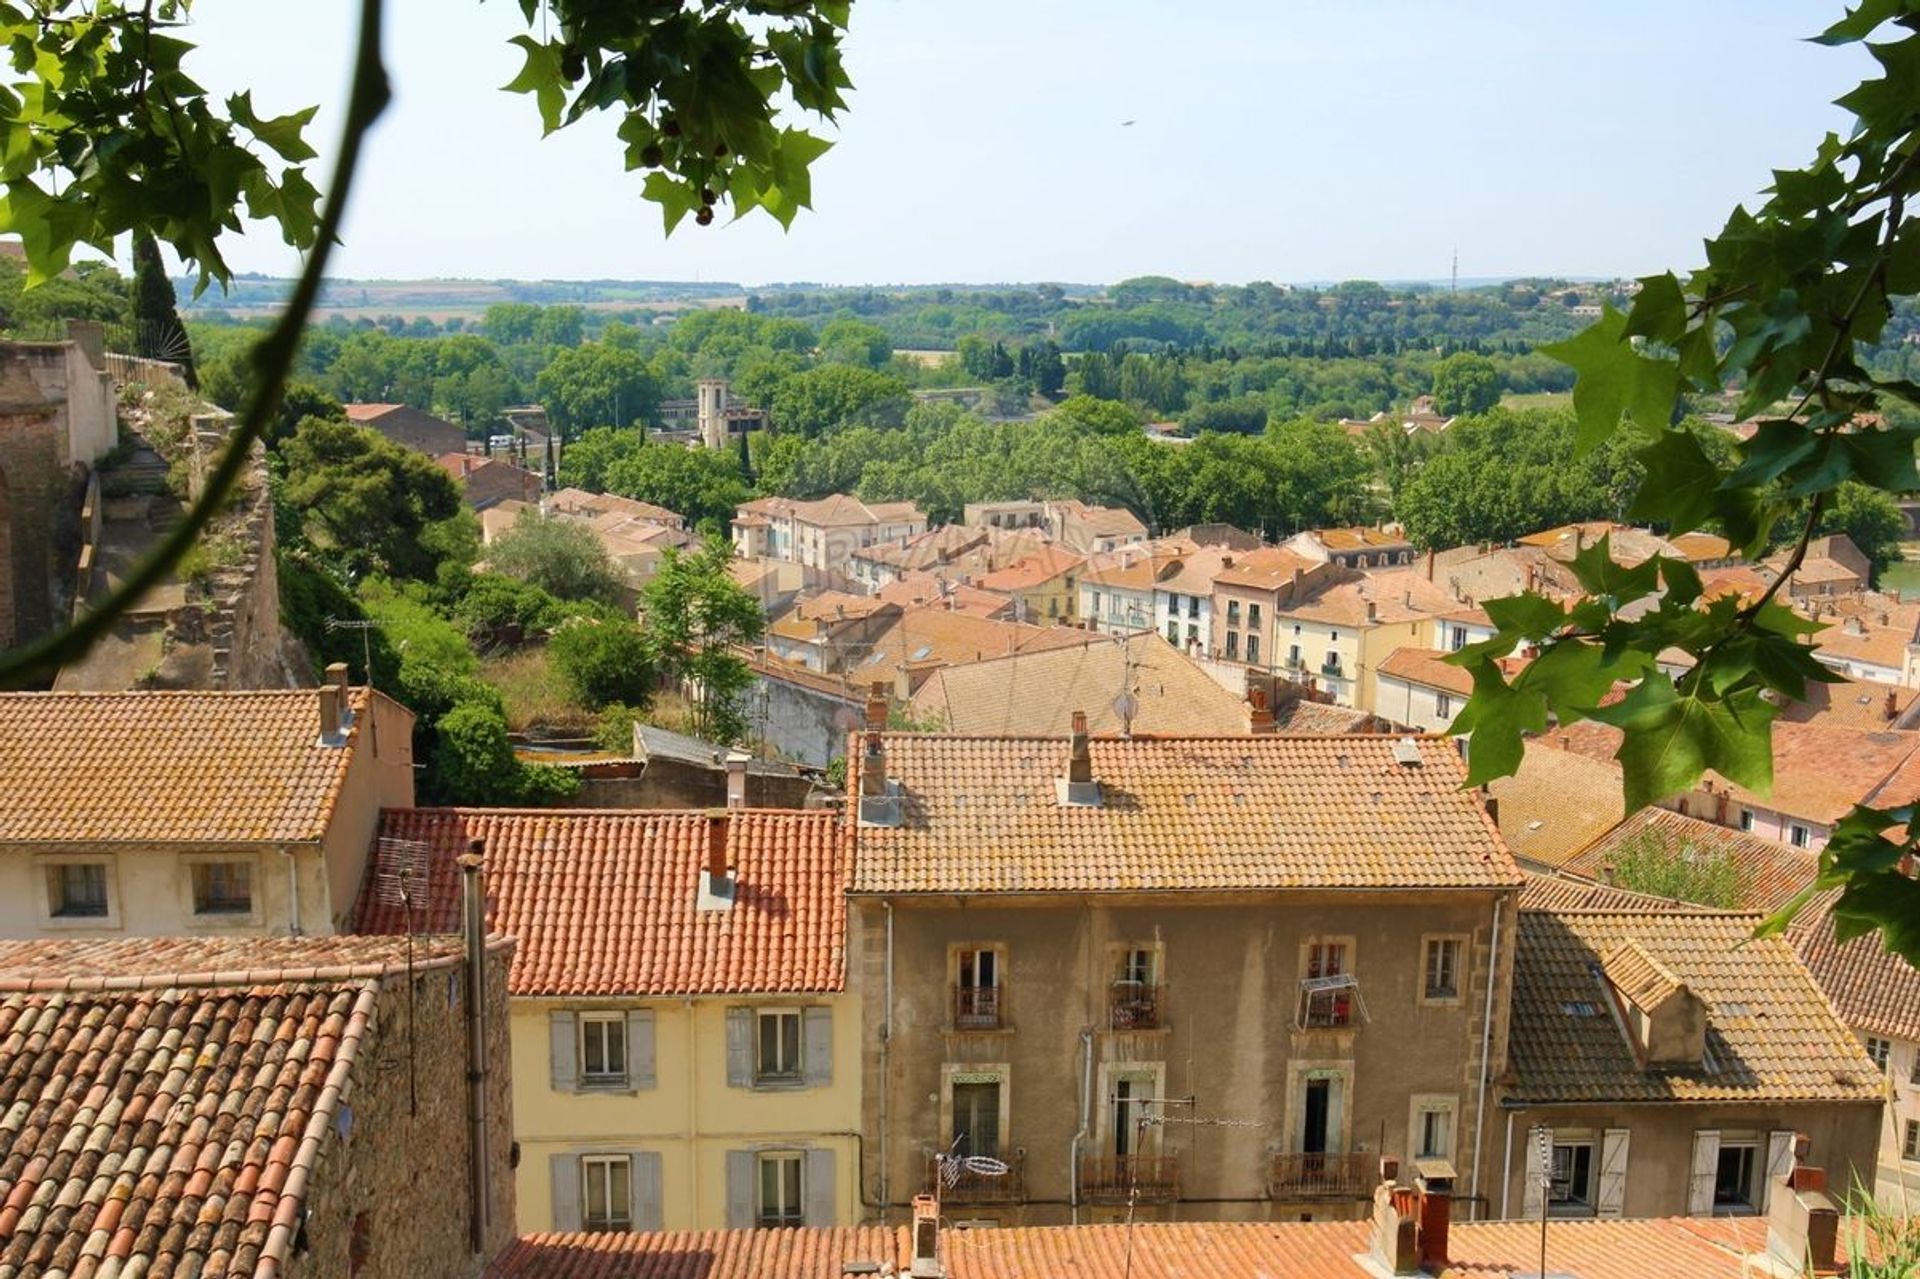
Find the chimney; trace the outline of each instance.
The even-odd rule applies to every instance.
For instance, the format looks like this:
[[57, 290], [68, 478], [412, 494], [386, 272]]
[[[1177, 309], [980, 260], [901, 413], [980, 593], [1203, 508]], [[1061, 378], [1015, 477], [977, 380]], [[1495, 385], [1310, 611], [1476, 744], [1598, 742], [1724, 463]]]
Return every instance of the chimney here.
[[1600, 869], [1600, 881], [1611, 886], [1614, 882], [1617, 868], [1613, 862], [1608, 861], [1601, 864]]
[[703, 866], [699, 874], [695, 910], [702, 912], [728, 911], [733, 907], [735, 895], [735, 878], [729, 871], [728, 846], [730, 815], [727, 809], [709, 809], [706, 814], [706, 842]]
[[1377, 603], [1371, 599], [1366, 602], [1366, 622], [1370, 625], [1377, 622]]
[[1439, 1274], [1447, 1269], [1451, 1208], [1451, 1193], [1456, 1173], [1451, 1163], [1444, 1160], [1430, 1159], [1416, 1161], [1416, 1255], [1420, 1268], [1430, 1274]]
[[468, 1060], [467, 1064], [469, 1141], [470, 1249], [476, 1253], [484, 1252], [492, 1214], [489, 1190], [488, 1114], [487, 1097], [489, 1070], [486, 1029], [486, 954], [483, 880], [484, 842], [477, 839], [469, 841], [466, 854], [457, 859], [462, 875], [462, 912], [466, 974], [465, 1020], [468, 1032]]
[[915, 1195], [913, 1202], [912, 1258], [908, 1274], [913, 1279], [945, 1279], [946, 1273], [939, 1260], [940, 1229], [939, 1224], [939, 1203], [936, 1195]]
[[725, 760], [726, 778], [726, 807], [730, 810], [742, 810], [748, 806], [747, 788], [748, 768], [751, 757], [744, 752], [733, 751], [728, 753]]
[[1898, 713], [1898, 699], [1895, 691], [1889, 690], [1885, 697], [1884, 715], [1886, 719], [1890, 721], [1896, 718]]
[[864, 712], [865, 728], [860, 769], [860, 791], [858, 799], [859, 824], [869, 826], [898, 826], [900, 821], [899, 799], [887, 775], [887, 762], [883, 735], [887, 721], [886, 685], [884, 681], [874, 681], [870, 689]]
[[1056, 782], [1058, 802], [1063, 806], [1076, 807], [1098, 807], [1101, 802], [1100, 786], [1093, 776], [1086, 714], [1082, 711], [1074, 711], [1071, 719], [1070, 750], [1067, 775]]
[[1794, 1146], [1795, 1165], [1787, 1175], [1773, 1181], [1768, 1199], [1767, 1251], [1770, 1259], [1793, 1274], [1837, 1275], [1838, 1209], [1826, 1192], [1826, 1170], [1803, 1163], [1810, 1145], [1805, 1134], [1796, 1134]]
[[351, 701], [351, 689], [348, 665], [342, 661], [328, 664], [324, 672], [326, 682], [338, 689], [339, 711], [342, 725], [350, 725], [353, 720]]
[[340, 688], [335, 684], [327, 682], [317, 690], [319, 721], [319, 745], [333, 747], [344, 746], [345, 736], [342, 730], [341, 710], [342, 704]]
[[1431, 549], [1427, 552], [1426, 561], [1426, 579], [1430, 582], [1435, 581], [1435, 572], [1436, 560], [1435, 551]]
[[1269, 706], [1267, 690], [1260, 687], [1254, 687], [1248, 691], [1247, 704], [1248, 733], [1258, 735], [1273, 734], [1276, 728], [1275, 718]]

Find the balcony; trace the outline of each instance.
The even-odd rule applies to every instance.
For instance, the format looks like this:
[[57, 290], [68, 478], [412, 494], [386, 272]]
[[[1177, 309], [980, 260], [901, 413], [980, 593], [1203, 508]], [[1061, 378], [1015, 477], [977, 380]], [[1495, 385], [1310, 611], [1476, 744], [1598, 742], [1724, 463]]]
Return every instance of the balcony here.
[[1343, 1029], [1356, 1025], [1364, 1017], [1365, 1011], [1356, 980], [1349, 974], [1338, 974], [1333, 976], [1302, 979], [1297, 1025], [1302, 1030]]
[[1320, 676], [1338, 679], [1345, 679], [1342, 666], [1337, 663], [1323, 663], [1319, 669]]
[[958, 1030], [998, 1030], [1003, 1028], [1004, 990], [997, 986], [954, 986], [952, 990], [953, 1027]]
[[1150, 1030], [1161, 1027], [1161, 1011], [1158, 985], [1138, 981], [1120, 980], [1112, 984], [1109, 1003], [1109, 1029], [1117, 1031]]
[[1178, 1155], [1129, 1155], [1125, 1156], [1091, 1156], [1082, 1158], [1080, 1191], [1083, 1200], [1092, 1203], [1162, 1202], [1175, 1200], [1179, 1198]]
[[1009, 1170], [1004, 1174], [994, 1175], [971, 1171], [962, 1164], [947, 1169], [942, 1179], [938, 1158], [928, 1160], [926, 1186], [928, 1194], [936, 1194], [945, 1204], [983, 1204], [1024, 1202], [1026, 1195], [1024, 1180], [1024, 1153], [1016, 1150], [1003, 1158]]
[[1269, 1171], [1268, 1192], [1270, 1197], [1277, 1200], [1323, 1199], [1367, 1199], [1373, 1194], [1379, 1156], [1363, 1154], [1294, 1153], [1274, 1155]]

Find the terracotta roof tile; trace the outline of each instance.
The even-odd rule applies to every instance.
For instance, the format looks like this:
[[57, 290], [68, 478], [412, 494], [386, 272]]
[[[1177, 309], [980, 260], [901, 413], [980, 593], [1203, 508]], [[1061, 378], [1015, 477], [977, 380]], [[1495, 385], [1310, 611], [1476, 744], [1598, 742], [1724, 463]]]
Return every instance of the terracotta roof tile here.
[[363, 424], [377, 419], [406, 406], [400, 404], [384, 403], [351, 403], [343, 406], [344, 413], [349, 421]]
[[1334, 735], [1383, 732], [1386, 728], [1384, 720], [1362, 710], [1298, 698], [1276, 707], [1274, 711], [1276, 731], [1294, 735]]
[[1518, 857], [1542, 866], [1557, 866], [1623, 820], [1625, 810], [1622, 772], [1610, 758], [1596, 759], [1570, 751], [1550, 748], [1537, 739], [1527, 742], [1519, 770], [1512, 776], [1494, 779], [1487, 789], [1497, 803], [1500, 832]]
[[[901, 791], [902, 825], [858, 828], [853, 891], [874, 893], [1159, 891], [1328, 887], [1503, 888], [1521, 883], [1519, 872], [1475, 795], [1462, 789], [1464, 765], [1450, 740], [1436, 738], [1261, 736], [1091, 740], [1092, 772], [1102, 791], [1098, 808], [1060, 805], [1055, 788], [1069, 761], [1064, 737], [985, 738], [885, 733], [886, 769]], [[1397, 763], [1402, 741], [1413, 741], [1420, 765]], [[858, 793], [860, 764], [855, 759], [849, 793]]]
[[1470, 696], [1473, 690], [1472, 674], [1463, 667], [1451, 664], [1444, 660], [1445, 655], [1437, 650], [1402, 647], [1392, 651], [1377, 667], [1377, 676], [1399, 679], [1404, 682], [1437, 689], [1464, 697]]
[[364, 722], [368, 693], [353, 691], [354, 720], [341, 745], [321, 745], [316, 690], [244, 692], [170, 691], [0, 694], [0, 843], [291, 843], [317, 840], [325, 831]]
[[1521, 910], [1599, 910], [1653, 912], [1667, 911], [1694, 912], [1698, 907], [1654, 895], [1641, 893], [1563, 872], [1547, 874], [1528, 870], [1519, 902]]
[[1888, 729], [1911, 708], [1920, 690], [1874, 681], [1849, 678], [1837, 683], [1808, 682], [1804, 696], [1782, 707], [1776, 722], [1800, 722], [1860, 729]]
[[1265, 590], [1271, 590], [1290, 585], [1296, 571], [1303, 574], [1317, 570], [1325, 571], [1322, 563], [1283, 548], [1269, 547], [1236, 556], [1233, 564], [1215, 575], [1215, 585], [1237, 586]]
[[[713, 816], [689, 811], [414, 809], [383, 812], [379, 838], [419, 842], [427, 847], [429, 882], [414, 922], [416, 932], [449, 933], [459, 925], [458, 857], [474, 838], [485, 842], [490, 931], [517, 939], [508, 988], [515, 995], [654, 995], [834, 991], [844, 988], [846, 842], [835, 813], [745, 809], [726, 814], [726, 848], [739, 885], [732, 909], [701, 911], [695, 905]], [[357, 928], [364, 933], [397, 933], [407, 929], [406, 911], [377, 891], [382, 855], [376, 847], [358, 903]]]
[[1647, 846], [1675, 857], [1716, 856], [1728, 858], [1739, 870], [1739, 908], [1772, 912], [1810, 883], [1817, 869], [1818, 855], [1770, 839], [1661, 808], [1649, 807], [1637, 812], [1565, 861], [1563, 870], [1590, 879], [1601, 878], [1604, 866], [1618, 864], [1623, 855]]
[[1275, 616], [1357, 627], [1375, 624], [1392, 624], [1431, 618], [1456, 611], [1460, 603], [1445, 589], [1427, 579], [1422, 571], [1407, 569], [1373, 573], [1333, 582], [1296, 600], [1282, 601], [1274, 607]]
[[[1509, 1095], [1530, 1103], [1660, 1101], [1878, 1101], [1884, 1081], [1784, 938], [1754, 938], [1761, 915], [1721, 912], [1521, 911], [1519, 917], [1512, 1011], [1511, 1053], [1516, 1082]], [[1609, 988], [1601, 975], [1601, 966], [1630, 944], [1703, 1001], [1707, 1009], [1707, 1067], [1696, 1069], [1643, 1068], [1609, 1006]]]
[[1920, 972], [1900, 956], [1887, 951], [1876, 933], [1841, 943], [1835, 938], [1831, 893], [1805, 907], [1788, 932], [1789, 940], [1848, 1024], [1862, 1031], [1892, 1038], [1920, 1041]]
[[1043, 626], [985, 618], [930, 605], [906, 608], [892, 624], [873, 637], [867, 654], [847, 669], [847, 675], [859, 682], [888, 676], [899, 667], [935, 667], [973, 662], [1014, 652], [1031, 652], [1086, 644], [1088, 632], [1067, 626]]
[[1087, 561], [1084, 556], [1060, 547], [1044, 547], [1016, 563], [981, 576], [974, 584], [981, 589], [991, 591], [1019, 591], [1033, 588], [1052, 581], [1081, 567]]

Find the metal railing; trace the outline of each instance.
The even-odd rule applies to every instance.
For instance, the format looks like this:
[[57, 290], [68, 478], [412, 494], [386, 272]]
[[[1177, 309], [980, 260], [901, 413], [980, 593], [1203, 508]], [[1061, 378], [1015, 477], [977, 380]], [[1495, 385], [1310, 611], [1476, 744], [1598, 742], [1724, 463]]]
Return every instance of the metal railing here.
[[1089, 1202], [1124, 1203], [1135, 1196], [1139, 1202], [1176, 1200], [1179, 1196], [1179, 1156], [1164, 1155], [1084, 1156], [1081, 1165], [1081, 1196]]
[[1378, 1157], [1365, 1154], [1292, 1153], [1273, 1155], [1269, 1171], [1268, 1186], [1269, 1197], [1276, 1199], [1331, 1198], [1368, 1198], [1374, 1192], [1374, 1166]]
[[954, 986], [953, 991], [953, 1024], [956, 1029], [969, 1030], [992, 1030], [1003, 1027], [1004, 989], [998, 986]]
[[1130, 980], [1118, 980], [1111, 985], [1109, 1005], [1109, 1028], [1118, 1031], [1156, 1029], [1161, 1025], [1161, 1013], [1159, 987], [1155, 984]]
[[1024, 1154], [1017, 1150], [998, 1158], [1007, 1165], [1005, 1174], [986, 1174], [966, 1168], [963, 1161], [955, 1161], [942, 1173], [938, 1156], [928, 1159], [926, 1178], [927, 1193], [935, 1194], [946, 1204], [975, 1204], [1023, 1202], [1026, 1197], [1024, 1178]]

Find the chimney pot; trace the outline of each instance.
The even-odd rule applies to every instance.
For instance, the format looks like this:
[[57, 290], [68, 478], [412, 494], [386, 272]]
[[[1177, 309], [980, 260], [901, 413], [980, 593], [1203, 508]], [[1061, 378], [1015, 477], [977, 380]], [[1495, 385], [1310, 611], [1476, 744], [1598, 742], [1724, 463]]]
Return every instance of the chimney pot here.
[[350, 687], [348, 665], [343, 662], [335, 662], [328, 665], [325, 670], [326, 681], [337, 686], [344, 700]]
[[1275, 718], [1270, 707], [1266, 688], [1256, 686], [1248, 691], [1248, 730], [1250, 734], [1261, 735], [1274, 733], [1276, 727]]
[[732, 811], [747, 808], [747, 787], [749, 756], [743, 752], [736, 751], [728, 753], [725, 760], [727, 791], [727, 808]]
[[341, 693], [337, 685], [329, 683], [321, 686], [317, 691], [319, 722], [319, 734], [324, 744], [339, 745], [341, 737]]
[[864, 710], [865, 729], [871, 734], [886, 730], [888, 718], [887, 682], [875, 680], [871, 684]]

